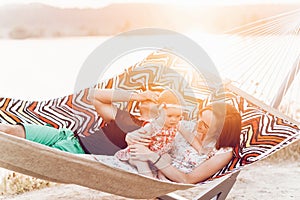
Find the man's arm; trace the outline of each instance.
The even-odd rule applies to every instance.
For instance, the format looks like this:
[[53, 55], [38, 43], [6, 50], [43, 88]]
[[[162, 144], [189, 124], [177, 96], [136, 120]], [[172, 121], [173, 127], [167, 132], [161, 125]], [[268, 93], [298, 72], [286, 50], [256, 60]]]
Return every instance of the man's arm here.
[[95, 91], [93, 99], [93, 104], [96, 110], [100, 117], [102, 117], [104, 121], [108, 122], [115, 119], [116, 115], [117, 109], [112, 103], [113, 102], [124, 102], [129, 101], [132, 96], [135, 93], [131, 91], [121, 90], [103, 89], [99, 90], [95, 90]]
[[115, 102], [119, 102], [138, 101], [144, 101], [146, 100], [157, 101], [157, 94], [153, 92], [149, 91], [144, 92], [140, 93], [137, 93], [133, 91], [122, 90], [106, 89], [97, 89], [99, 90], [95, 90], [94, 96], [92, 101], [97, 113], [107, 122], [108, 122], [115, 119], [117, 110], [117, 108], [111, 103]]

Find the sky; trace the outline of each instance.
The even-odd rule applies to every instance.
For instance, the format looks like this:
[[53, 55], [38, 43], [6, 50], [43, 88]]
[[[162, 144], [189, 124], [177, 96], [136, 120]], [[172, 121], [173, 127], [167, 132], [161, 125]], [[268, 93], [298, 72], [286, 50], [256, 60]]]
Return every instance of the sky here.
[[17, 4], [22, 3], [20, 4], [29, 3], [42, 3], [54, 6], [65, 8], [75, 7], [80, 8], [95, 8], [102, 7], [108, 5], [112, 3], [157, 3], [188, 4], [186, 3], [193, 4], [218, 4], [222, 5], [241, 4], [246, 4], [269, 3], [300, 3], [300, 0], [208, 0], [210, 1], [204, 0], [176, 0], [178, 1], [172, 0], [120, 0], [1, 0], [0, 2], [0, 6], [8, 4]]

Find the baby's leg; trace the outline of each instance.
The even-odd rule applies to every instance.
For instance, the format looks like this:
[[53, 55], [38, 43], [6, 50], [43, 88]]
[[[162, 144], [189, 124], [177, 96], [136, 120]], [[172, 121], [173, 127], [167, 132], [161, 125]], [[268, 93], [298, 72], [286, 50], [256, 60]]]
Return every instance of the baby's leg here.
[[130, 158], [129, 163], [137, 167], [137, 169], [139, 173], [144, 175], [147, 176], [154, 178], [154, 175], [153, 175], [148, 163], [143, 161], [135, 160], [134, 161], [131, 159]]

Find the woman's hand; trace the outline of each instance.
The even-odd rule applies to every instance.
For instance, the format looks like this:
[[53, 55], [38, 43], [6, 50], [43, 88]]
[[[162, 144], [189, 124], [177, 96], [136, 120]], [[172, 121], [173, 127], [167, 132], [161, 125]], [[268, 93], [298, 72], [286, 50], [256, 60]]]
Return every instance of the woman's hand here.
[[154, 160], [158, 159], [159, 155], [156, 153], [151, 151], [150, 149], [143, 145], [138, 144], [134, 144], [129, 146], [130, 151], [130, 155], [131, 159], [143, 161], [148, 161], [148, 160], [153, 162]]
[[141, 127], [141, 129], [139, 129], [135, 131], [127, 133], [126, 138], [125, 136], [125, 141], [126, 141], [128, 145], [134, 144], [138, 144], [146, 146], [148, 146], [151, 141], [151, 139], [150, 141], [151, 136], [144, 135], [148, 132], [145, 130], [144, 131]]

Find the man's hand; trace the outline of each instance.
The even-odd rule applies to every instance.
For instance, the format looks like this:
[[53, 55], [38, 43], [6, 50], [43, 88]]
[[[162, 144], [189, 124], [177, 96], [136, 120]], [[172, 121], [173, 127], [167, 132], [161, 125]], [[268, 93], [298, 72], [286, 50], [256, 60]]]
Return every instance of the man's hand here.
[[157, 153], [151, 151], [150, 149], [143, 145], [138, 144], [134, 144], [129, 146], [130, 151], [130, 155], [131, 159], [135, 160], [146, 161], [151, 161], [157, 159], [158, 155], [159, 156]]
[[147, 131], [142, 128], [140, 129], [139, 129], [135, 131], [127, 133], [126, 138], [125, 136], [125, 141], [126, 141], [128, 145], [134, 144], [138, 144], [146, 146], [148, 146], [151, 141], [151, 139], [150, 141], [151, 136], [148, 136], [146, 135]]
[[150, 161], [159, 169], [163, 169], [171, 165], [172, 161], [172, 159], [170, 155], [166, 153], [167, 154], [162, 154], [161, 156], [157, 153], [152, 151], [148, 148], [146, 146], [137, 144], [134, 144], [129, 146], [130, 152], [130, 159], [144, 161]]
[[139, 101], [140, 102], [149, 100], [155, 103], [157, 103], [158, 97], [159, 96], [158, 93], [151, 91], [144, 91], [146, 92], [136, 93], [132, 94], [131, 96], [131, 100]]

